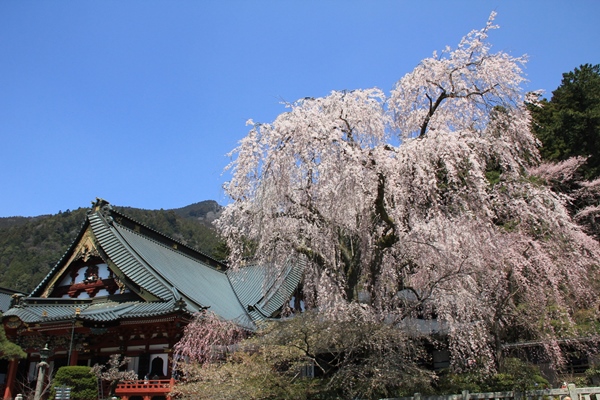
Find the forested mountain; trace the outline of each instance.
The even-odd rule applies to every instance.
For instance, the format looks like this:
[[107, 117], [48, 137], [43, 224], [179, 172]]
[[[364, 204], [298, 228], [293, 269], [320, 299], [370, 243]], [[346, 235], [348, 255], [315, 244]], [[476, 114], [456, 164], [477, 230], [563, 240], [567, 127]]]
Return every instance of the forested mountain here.
[[[47, 215], [27, 218], [23, 217], [0, 218], [0, 286], [26, 292], [30, 292], [59, 260], [74, 240], [82, 225], [88, 208], [80, 208], [73, 211], [68, 210], [54, 215]], [[119, 211], [137, 221], [168, 236], [218, 259], [224, 258], [224, 248], [211, 224], [212, 220], [220, 213], [221, 207], [216, 201], [208, 200], [177, 209], [163, 210], [147, 210], [128, 207], [114, 207]]]

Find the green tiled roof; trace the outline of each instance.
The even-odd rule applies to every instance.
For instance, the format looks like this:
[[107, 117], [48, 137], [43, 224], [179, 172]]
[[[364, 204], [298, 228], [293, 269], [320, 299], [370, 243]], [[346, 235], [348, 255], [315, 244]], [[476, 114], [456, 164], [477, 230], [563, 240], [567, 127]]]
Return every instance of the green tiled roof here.
[[168, 300], [172, 295], [171, 290], [167, 287], [167, 283], [161, 279], [159, 275], [145, 262], [131, 246], [125, 238], [121, 236], [114, 223], [111, 225], [102, 217], [100, 213], [94, 213], [88, 216], [94, 234], [104, 251], [113, 263], [132, 281], [150, 293], [163, 300]]
[[287, 265], [281, 270], [269, 266], [251, 265], [243, 268], [227, 270], [227, 274], [241, 302], [249, 312], [254, 321], [262, 320], [270, 317], [280, 309], [290, 298], [300, 282], [304, 271], [305, 263], [303, 260], [294, 260], [287, 263]]
[[72, 319], [76, 312], [76, 309], [84, 310], [89, 305], [85, 304], [76, 304], [72, 303], [54, 304], [30, 304], [20, 307], [14, 307], [8, 310], [3, 316], [5, 317], [15, 315], [19, 317], [24, 322], [29, 324], [50, 321], [56, 321]]
[[17, 291], [0, 287], [0, 313], [1, 313], [9, 309], [11, 303], [12, 295], [16, 294], [20, 294]]
[[[245, 326], [251, 323], [245, 310], [240, 303], [225, 273], [214, 269], [178, 251], [146, 238], [126, 228], [115, 226], [118, 233], [146, 265], [143, 272], [136, 274], [135, 278], [129, 275], [131, 280], [145, 284], [147, 289], [151, 292], [165, 291], [172, 296], [171, 288], [175, 287], [182, 297], [187, 300], [191, 309], [197, 310], [201, 307], [208, 307], [211, 311], [227, 320], [234, 320]], [[149, 269], [153, 270], [160, 278], [147, 277], [142, 275]]]
[[42, 301], [31, 303], [34, 299], [29, 299], [29, 303], [22, 306], [12, 308], [3, 315], [6, 317], [13, 315], [18, 316], [24, 323], [41, 323], [46, 322], [72, 320], [76, 314], [76, 310], [79, 309], [79, 314], [77, 318], [84, 321], [103, 322], [113, 321], [121, 319], [158, 316], [172, 313], [175, 308], [175, 301], [159, 302], [142, 302], [138, 301], [124, 302], [113, 302], [89, 303], [81, 304], [66, 300], [58, 304]]
[[211, 258], [146, 227], [139, 229], [139, 224], [120, 213], [115, 212], [104, 200], [99, 201], [93, 212], [89, 212], [76, 241], [48, 275], [33, 292], [31, 296], [40, 296], [55, 274], [59, 272], [71, 255], [86, 229], [90, 227], [102, 251], [109, 260], [137, 290], [151, 294], [156, 301], [128, 298], [120, 302], [95, 298], [81, 301], [67, 298], [46, 299], [26, 298], [21, 305], [6, 311], [5, 316], [16, 315], [27, 323], [67, 320], [72, 319], [76, 308], [80, 309], [79, 319], [93, 321], [111, 321], [130, 318], [141, 318], [168, 314], [182, 308], [191, 313], [207, 308], [224, 319], [232, 321], [249, 329], [254, 329], [256, 321], [272, 317], [288, 300], [300, 282], [304, 267], [303, 263], [289, 262], [282, 271], [256, 265], [224, 272], [212, 267], [220, 264]]

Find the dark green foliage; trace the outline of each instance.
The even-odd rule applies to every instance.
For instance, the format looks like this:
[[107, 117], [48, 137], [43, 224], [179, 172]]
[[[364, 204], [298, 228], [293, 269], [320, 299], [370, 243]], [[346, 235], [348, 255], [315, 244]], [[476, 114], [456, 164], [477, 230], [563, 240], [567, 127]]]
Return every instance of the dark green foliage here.
[[[9, 341], [6, 337], [3, 325], [0, 325], [0, 359], [6, 359], [8, 360], [16, 358], [24, 358], [27, 354], [17, 345]], [[2, 316], [0, 313], [0, 320]]]
[[30, 292], [43, 278], [61, 257], [74, 239], [82, 225], [85, 215], [86, 209], [79, 209], [72, 212], [68, 211], [54, 215], [28, 219], [27, 223], [21, 223], [11, 226], [0, 228], [0, 281], [5, 287], [24, 292]]
[[585, 382], [583, 382], [584, 385], [589, 386], [598, 386], [600, 383], [600, 365], [595, 364], [585, 371]]
[[485, 174], [486, 178], [491, 186], [492, 186], [500, 182], [501, 172], [500, 170], [487, 170]]
[[[82, 208], [72, 211], [58, 212], [58, 214], [29, 218], [18, 217], [0, 218], [0, 281], [4, 287], [28, 293], [32, 291], [60, 259], [75, 239], [84, 222], [87, 208]], [[219, 212], [219, 205], [212, 201], [206, 201], [176, 210], [145, 210], [130, 208], [116, 208], [122, 213], [149, 227], [217, 259], [223, 259], [226, 255], [226, 251], [210, 223], [211, 218]], [[202, 213], [206, 210], [213, 210], [210, 216]]]
[[47, 217], [50, 215], [42, 215], [44, 216], [28, 217], [6, 217], [0, 218], [0, 229], [15, 226], [23, 225], [34, 220], [39, 220]]
[[508, 358], [504, 360], [499, 372], [492, 375], [483, 374], [478, 371], [474, 371], [462, 373], [442, 373], [438, 382], [436, 390], [439, 394], [457, 394], [464, 390], [472, 392], [522, 391], [544, 389], [549, 387], [549, 383], [541, 374], [538, 367], [527, 363], [516, 358]]
[[549, 387], [549, 382], [544, 378], [541, 375], [538, 367], [527, 363], [517, 358], [508, 358], [503, 361], [499, 372], [487, 380], [485, 389], [488, 391], [507, 391], [511, 390], [522, 391], [538, 389], [543, 389]]
[[542, 100], [542, 108], [531, 104], [530, 109], [533, 119], [533, 131], [542, 143], [541, 154], [544, 159], [550, 161], [561, 161], [574, 156], [589, 156], [588, 162], [582, 167], [585, 178], [594, 178], [600, 176], [600, 65], [585, 64], [571, 72], [564, 73], [561, 85], [554, 91], [550, 101]]
[[96, 400], [98, 397], [98, 384], [97, 379], [91, 372], [91, 368], [86, 366], [66, 366], [58, 369], [53, 382], [53, 386], [50, 398], [54, 398], [56, 392], [55, 387], [60, 386], [71, 387], [71, 399], [76, 400]]
[[467, 390], [472, 393], [477, 393], [482, 392], [482, 386], [484, 378], [480, 373], [476, 372], [456, 373], [452, 373], [448, 371], [444, 371], [440, 375], [436, 388], [436, 392], [439, 394], [457, 394], [462, 392], [463, 390]]

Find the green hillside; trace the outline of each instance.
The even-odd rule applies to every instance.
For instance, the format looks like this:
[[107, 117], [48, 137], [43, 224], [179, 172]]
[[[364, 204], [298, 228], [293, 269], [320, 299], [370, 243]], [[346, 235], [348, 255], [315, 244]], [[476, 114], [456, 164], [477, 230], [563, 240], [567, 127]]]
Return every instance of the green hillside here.
[[[74, 240], [82, 225], [88, 208], [81, 208], [73, 211], [60, 212], [55, 215], [47, 215], [35, 217], [18, 217], [0, 218], [0, 286], [29, 293], [59, 260]], [[222, 207], [214, 201], [210, 200], [193, 204], [179, 209], [163, 210], [146, 210], [127, 207], [114, 207], [119, 211], [145, 225], [204, 253], [219, 259], [224, 258], [224, 248], [211, 224]]]

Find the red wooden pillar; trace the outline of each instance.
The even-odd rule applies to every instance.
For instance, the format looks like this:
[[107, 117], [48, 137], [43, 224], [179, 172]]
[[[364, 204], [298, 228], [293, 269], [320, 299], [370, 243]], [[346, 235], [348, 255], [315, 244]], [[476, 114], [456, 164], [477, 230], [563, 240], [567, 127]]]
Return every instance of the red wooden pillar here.
[[5, 400], [9, 400], [13, 399], [17, 394], [13, 393], [16, 381], [16, 377], [18, 366], [18, 358], [10, 360], [8, 373], [6, 381], [6, 386], [3, 398]]
[[77, 350], [73, 350], [71, 353], [70, 366], [77, 366], [78, 358], [78, 352]]

